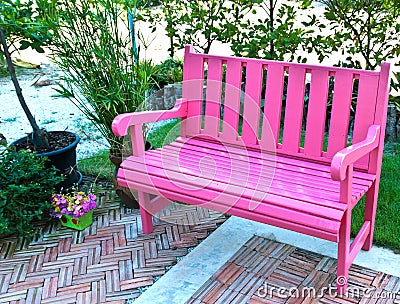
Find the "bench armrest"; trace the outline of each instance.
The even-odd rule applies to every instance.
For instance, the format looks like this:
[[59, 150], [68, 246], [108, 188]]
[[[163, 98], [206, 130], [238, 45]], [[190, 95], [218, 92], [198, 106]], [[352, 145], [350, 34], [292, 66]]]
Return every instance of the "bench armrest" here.
[[380, 125], [373, 125], [369, 127], [366, 139], [358, 143], [345, 148], [337, 152], [334, 156], [332, 160], [331, 167], [331, 176], [333, 180], [338, 181], [342, 181], [345, 179], [348, 166], [352, 164], [362, 157], [378, 147], [380, 136]]
[[113, 133], [117, 136], [123, 136], [127, 135], [127, 131], [130, 126], [159, 121], [168, 119], [185, 117], [187, 114], [187, 105], [186, 100], [182, 99], [178, 99], [173, 109], [169, 110], [147, 111], [121, 114], [115, 117], [112, 123], [112, 129]]

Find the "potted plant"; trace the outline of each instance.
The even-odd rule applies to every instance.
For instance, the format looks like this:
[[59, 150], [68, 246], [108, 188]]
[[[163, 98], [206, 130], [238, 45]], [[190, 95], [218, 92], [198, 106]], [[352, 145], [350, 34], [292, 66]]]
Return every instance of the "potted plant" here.
[[34, 231], [34, 227], [32, 221], [43, 219], [43, 216], [46, 215], [50, 207], [48, 199], [54, 191], [56, 186], [60, 181], [62, 177], [57, 176], [55, 168], [46, 169], [45, 164], [47, 158], [41, 157], [35, 157], [33, 154], [23, 150], [17, 152], [7, 148], [0, 152], [0, 187], [1, 191], [0, 200], [0, 235], [3, 236], [17, 232], [21, 236], [26, 236], [33, 235]]
[[[60, 182], [57, 187], [58, 189], [70, 187], [81, 180], [81, 175], [76, 169], [76, 147], [79, 141], [79, 136], [73, 133], [64, 131], [58, 131], [48, 132], [44, 129], [39, 127], [25, 100], [15, 72], [14, 66], [12, 62], [9, 46], [14, 45], [16, 36], [25, 38], [20, 41], [20, 50], [30, 46], [36, 50], [41, 51], [41, 43], [45, 43], [45, 33], [44, 29], [39, 35], [33, 31], [38, 21], [36, 19], [29, 23], [20, 23], [18, 18], [19, 14], [24, 14], [25, 18], [32, 19], [34, 15], [30, 6], [31, 2], [24, 4], [17, 2], [7, 1], [1, 4], [0, 9], [3, 14], [0, 25], [0, 36], [1, 52], [4, 56], [7, 67], [16, 91], [17, 96], [23, 110], [32, 128], [32, 133], [11, 144], [18, 150], [25, 149], [33, 151], [39, 157], [46, 157], [49, 161], [46, 163], [48, 168], [54, 165], [58, 170], [59, 174], [65, 177], [64, 181]], [[28, 7], [21, 7], [26, 4]], [[8, 44], [7, 40], [12, 40]], [[18, 12], [20, 10], [25, 13]]]
[[83, 192], [78, 192], [74, 191], [66, 194], [53, 194], [50, 200], [52, 207], [50, 210], [50, 216], [55, 218], [59, 218], [63, 226], [69, 227], [78, 230], [82, 230], [86, 228], [92, 224], [93, 209], [96, 208], [96, 196], [91, 193], [86, 194]]
[[[127, 21], [126, 14], [128, 10], [135, 11], [132, 7], [113, 0], [100, 0], [96, 1], [86, 0], [60, 0], [58, 6], [46, 10], [56, 12], [49, 18], [48, 23], [53, 33], [52, 42], [50, 46], [53, 55], [52, 59], [61, 69], [64, 75], [59, 83], [58, 93], [64, 97], [68, 97], [94, 124], [108, 141], [110, 150], [110, 159], [115, 165], [116, 173], [122, 160], [123, 150], [130, 148], [124, 144], [124, 139], [114, 135], [111, 128], [112, 122], [118, 114], [144, 110], [146, 98], [157, 87], [153, 76], [158, 73], [158, 68], [149, 60], [139, 58], [140, 49], [135, 48], [132, 38], [132, 32]], [[116, 190], [122, 201], [130, 207], [137, 208], [138, 204], [131, 192], [120, 187], [115, 182]]]

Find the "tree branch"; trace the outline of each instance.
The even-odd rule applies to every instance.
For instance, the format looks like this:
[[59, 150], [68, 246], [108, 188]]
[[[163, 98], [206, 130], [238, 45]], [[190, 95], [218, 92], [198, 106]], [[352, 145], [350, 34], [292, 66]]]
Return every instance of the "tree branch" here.
[[12, 64], [11, 56], [9, 51], [4, 33], [0, 26], [0, 39], [3, 49], [5, 57], [7, 63], [7, 67], [9, 72], [16, 91], [17, 96], [22, 107], [24, 111], [33, 130], [33, 143], [35, 147], [44, 147], [48, 148], [49, 146], [47, 139], [45, 135], [46, 132], [40, 129], [36, 122], [36, 121], [26, 103], [22, 93], [22, 90], [17, 79], [13, 63]]

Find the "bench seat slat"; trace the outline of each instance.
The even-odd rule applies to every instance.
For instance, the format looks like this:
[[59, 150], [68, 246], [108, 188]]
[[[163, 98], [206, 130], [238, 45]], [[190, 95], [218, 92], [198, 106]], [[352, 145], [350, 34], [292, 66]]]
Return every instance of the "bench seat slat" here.
[[[210, 180], [204, 177], [194, 176], [186, 172], [176, 172], [165, 168], [161, 168], [148, 164], [144, 164], [142, 159], [135, 157], [130, 159], [129, 164], [123, 164], [123, 173], [136, 172], [146, 173], [151, 177], [159, 177], [168, 180], [172, 180], [182, 187], [181, 191], [188, 191], [188, 195], [192, 196], [203, 191], [212, 191], [216, 193], [225, 193], [235, 198], [246, 198], [246, 200], [253, 199], [254, 205], [265, 202], [265, 204], [273, 208], [281, 208], [286, 209], [290, 212], [301, 212], [301, 214], [312, 215], [320, 217], [339, 221], [345, 211], [317, 205], [304, 201], [283, 197], [273, 194], [260, 191], [255, 191], [251, 189], [225, 182]], [[124, 175], [118, 176], [124, 178]]]
[[138, 180], [142, 184], [146, 184], [154, 187], [158, 189], [164, 189], [184, 194], [188, 197], [202, 198], [205, 202], [210, 201], [226, 206], [226, 212], [230, 207], [234, 206], [238, 208], [285, 220], [291, 219], [298, 224], [314, 228], [318, 228], [331, 233], [338, 233], [340, 222], [343, 212], [326, 208], [324, 208], [329, 210], [323, 211], [319, 208], [322, 214], [318, 215], [306, 213], [280, 206], [274, 205], [269, 202], [276, 200], [282, 204], [286, 201], [287, 205], [296, 203], [297, 201], [271, 195], [268, 196], [268, 203], [255, 200], [249, 200], [245, 192], [241, 195], [237, 193], [233, 194], [228, 191], [224, 191], [222, 184], [211, 181], [203, 180], [208, 183], [207, 187], [202, 187], [195, 189], [193, 184], [192, 191], [188, 191], [189, 186], [188, 182], [189, 176], [185, 174], [175, 175], [172, 177], [162, 177], [164, 173], [162, 169], [144, 165], [143, 163], [138, 162], [129, 169], [119, 170], [118, 177], [119, 181], [125, 180], [132, 181]]
[[[322, 205], [329, 204], [329, 201], [333, 201], [332, 206], [336, 207], [339, 197], [339, 184], [337, 181], [335, 185], [330, 185], [322, 179], [317, 179], [314, 177], [310, 177], [305, 174], [292, 175], [287, 171], [277, 169], [274, 173], [272, 168], [266, 172], [253, 173], [254, 169], [248, 172], [248, 180], [247, 187], [253, 187], [258, 183], [260, 178], [271, 179], [271, 173], [273, 173], [273, 182], [269, 191], [277, 194], [281, 193], [283, 195], [282, 191], [289, 191], [292, 197], [301, 199], [302, 195], [308, 195], [325, 199]], [[179, 167], [176, 160], [177, 158], [177, 153], [172, 153], [156, 151], [146, 154], [146, 163], [155, 164], [166, 165], [170, 166], [175, 165], [177, 170], [184, 168], [197, 173], [210, 174], [214, 173], [212, 168], [213, 162], [211, 162], [209, 168], [205, 163], [207, 159], [202, 160], [202, 171], [201, 173], [196, 158], [199, 155], [181, 152], [179, 154]], [[223, 181], [228, 179], [238, 185], [243, 185], [243, 173], [249, 166], [242, 167], [245, 170], [240, 170], [240, 166], [233, 166], [229, 164], [224, 164], [218, 160], [217, 168], [217, 172], [220, 176], [220, 180]], [[357, 200], [369, 187], [354, 184], [353, 189], [353, 199]], [[341, 209], [345, 209], [345, 204], [340, 204], [343, 205]], [[322, 182], [324, 185], [324, 189], [321, 189]], [[160, 160], [162, 157], [162, 164]]]
[[233, 206], [227, 211], [225, 206], [221, 204], [208, 201], [203, 198], [187, 197], [187, 195], [168, 189], [155, 189], [153, 185], [144, 184], [135, 178], [134, 180], [118, 179], [118, 183], [122, 186], [128, 187], [156, 195], [161, 195], [171, 200], [191, 202], [189, 204], [197, 205], [220, 212], [249, 219], [287, 229], [301, 233], [317, 237], [334, 242], [338, 242], [338, 235], [335, 231], [334, 233], [323, 230], [301, 225], [291, 221], [288, 219], [283, 220], [257, 213], [252, 211], [244, 210], [235, 206]]
[[[317, 191], [317, 189], [311, 190], [305, 187], [296, 187], [294, 183], [285, 183], [281, 181], [277, 182], [275, 178], [270, 187], [269, 181], [263, 181], [266, 183], [264, 192], [268, 191], [269, 194], [278, 196], [282, 196], [291, 199], [297, 200], [299, 203], [297, 204], [299, 209], [303, 208], [305, 202], [310, 209], [314, 206], [321, 206], [324, 208], [330, 208], [342, 211], [346, 209], [347, 205], [338, 203], [339, 194], [330, 193], [330, 197], [328, 197], [327, 191]], [[219, 172], [219, 174], [213, 177], [213, 181], [224, 184], [225, 180], [229, 179], [229, 185], [233, 185], [242, 188], [245, 184], [245, 187], [252, 191], [256, 189], [260, 189], [260, 186], [255, 179], [248, 178], [248, 181], [242, 181], [237, 174], [235, 177], [229, 176], [225, 176]], [[193, 177], [198, 177], [201, 173], [194, 170], [186, 169], [185, 173]], [[146, 158], [146, 164], [160, 168], [159, 162]], [[171, 170], [178, 174], [180, 169], [175, 168], [171, 168]], [[208, 173], [203, 170], [202, 173]]]
[[[328, 165], [311, 162], [305, 162], [299, 159], [276, 155], [276, 160], [278, 164], [282, 164], [283, 168], [288, 169], [289, 167], [296, 168], [296, 170], [312, 174], [314, 173], [330, 179], [331, 178], [330, 169], [330, 164]], [[226, 153], [227, 146], [216, 143], [217, 142], [207, 141], [205, 144], [204, 140], [193, 138], [189, 140], [181, 138], [178, 138], [175, 143], [170, 144], [181, 147], [183, 144], [188, 145], [196, 146], [200, 149], [212, 149], [216, 151], [221, 151]], [[255, 161], [260, 158], [260, 152], [256, 152], [248, 149], [243, 152], [244, 150], [238, 147], [229, 146], [229, 151], [232, 158], [236, 155], [242, 156], [244, 152], [245, 153], [253, 158]], [[375, 179], [375, 175], [355, 170], [354, 171], [353, 176], [359, 178], [360, 181], [365, 180], [365, 185], [369, 185], [371, 180], [373, 181]]]
[[[210, 150], [206, 149], [207, 153], [207, 156], [204, 151], [200, 151], [197, 149], [191, 149], [191, 147], [187, 147], [187, 149], [171, 145], [165, 147], [161, 150], [149, 151], [148, 154], [157, 153], [163, 153], [163, 155], [167, 155], [169, 153], [173, 155], [177, 155], [190, 157], [195, 155], [198, 157], [211, 156], [216, 159], [217, 159], [220, 165], [226, 164], [228, 166], [234, 161], [245, 166], [249, 163], [253, 165], [263, 165], [269, 168], [276, 168], [276, 170], [284, 170], [284, 175], [297, 178], [301, 181], [314, 183], [317, 178], [319, 184], [322, 180], [326, 186], [338, 189], [339, 187], [339, 182], [332, 180], [330, 174], [325, 174], [321, 176], [320, 171], [302, 170], [297, 167], [290, 164], [290, 158], [283, 162], [284, 158], [274, 159], [271, 155], [271, 158], [260, 159], [246, 158], [232, 154], [224, 157], [221, 151]], [[366, 180], [355, 177], [354, 183], [354, 190], [361, 190], [371, 185], [372, 180]], [[320, 184], [318, 186], [320, 189]]]
[[[346, 204], [338, 204], [339, 193], [330, 193], [327, 191], [320, 191], [311, 188], [299, 186], [292, 182], [288, 183], [288, 182], [277, 181], [275, 177], [271, 185], [269, 180], [258, 180], [253, 177], [249, 177], [245, 180], [243, 180], [243, 174], [240, 176], [238, 171], [234, 176], [227, 174], [218, 168], [217, 173], [203, 169], [201, 173], [199, 169], [193, 168], [194, 169], [186, 168], [182, 169], [182, 167], [178, 168], [177, 165], [174, 169], [172, 162], [167, 164], [164, 162], [168, 169], [177, 173], [181, 170], [190, 175], [195, 177], [201, 174], [216, 174], [213, 177], [213, 181], [222, 183], [228, 179], [230, 184], [240, 187], [246, 186], [245, 187], [251, 190], [260, 189], [260, 183], [264, 183], [264, 191], [268, 191], [268, 193], [276, 195], [281, 195], [292, 199], [296, 199], [300, 201], [308, 202], [312, 204], [323, 206], [327, 206], [335, 209], [342, 210], [346, 209]], [[146, 158], [146, 163], [152, 166], [163, 168], [159, 160], [157, 160]]]
[[[273, 170], [275, 170], [274, 175], [278, 180], [283, 176], [284, 180], [288, 179], [293, 180], [296, 184], [303, 185], [320, 189], [322, 181], [324, 184], [324, 188], [335, 192], [339, 191], [339, 182], [335, 181], [327, 177], [317, 177], [314, 175], [293, 170], [283, 169], [279, 164], [275, 167], [273, 162], [266, 161], [263, 165], [267, 167], [265, 170], [266, 174], [253, 174], [256, 176], [263, 176], [268, 178]], [[237, 164], [233, 167], [230, 160], [225, 160], [218, 156], [210, 154], [218, 163], [218, 167], [227, 170], [228, 173], [233, 169], [240, 168], [236, 170], [240, 170], [241, 166], [245, 168], [250, 165], [253, 166], [260, 166], [256, 163], [254, 164], [250, 158], [249, 162], [234, 160]], [[205, 156], [198, 151], [182, 150], [179, 153], [179, 158], [180, 162], [186, 161], [190, 163], [195, 158], [202, 158]], [[146, 154], [149, 156], [153, 155], [156, 157], [160, 157], [161, 153], [164, 161], [168, 157], [174, 161], [176, 159], [178, 151], [166, 149], [164, 150], [152, 151]], [[353, 187], [355, 191], [361, 191], [372, 184], [371, 180], [368, 185], [364, 185], [364, 179], [361, 183], [358, 178], [354, 178]]]

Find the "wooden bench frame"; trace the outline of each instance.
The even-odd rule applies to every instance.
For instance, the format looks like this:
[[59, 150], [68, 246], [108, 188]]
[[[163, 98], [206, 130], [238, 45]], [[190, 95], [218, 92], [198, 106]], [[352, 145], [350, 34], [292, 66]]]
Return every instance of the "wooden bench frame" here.
[[[203, 54], [196, 54], [191, 46], [185, 46], [183, 96], [171, 110], [121, 114], [115, 118], [112, 127], [116, 136], [126, 136], [130, 130], [133, 154], [122, 163], [118, 176], [118, 184], [137, 190], [144, 234], [153, 231], [152, 216], [174, 200], [192, 204], [201, 204], [209, 208], [333, 241], [338, 242], [337, 288], [339, 293], [346, 292], [349, 269], [360, 249], [369, 250], [372, 244], [382, 158], [388, 98], [390, 64], [383, 62], [380, 72], [232, 57]], [[231, 164], [225, 168], [226, 160], [224, 149], [230, 150], [229, 161], [241, 163], [241, 151], [248, 156], [250, 169], [246, 176], [256, 170], [263, 170], [258, 164], [260, 155], [276, 155], [276, 172], [278, 181], [273, 180], [270, 193], [257, 198], [246, 196], [249, 190], [256, 192], [238, 173], [232, 179], [234, 184], [226, 194], [221, 185], [225, 173], [207, 171], [205, 180], [202, 175], [199, 181], [187, 181], [187, 173], [175, 172], [172, 164], [181, 160], [192, 175], [197, 170], [191, 163], [208, 156], [212, 157], [220, 171], [232, 172]], [[142, 124], [173, 118], [181, 118], [181, 136], [175, 143], [154, 151], [144, 152]], [[355, 239], [350, 242], [351, 211], [365, 193], [366, 199], [364, 223]], [[357, 100], [351, 146], [347, 145], [350, 120], [350, 108], [356, 85], [358, 87]], [[323, 146], [328, 98], [329, 94], [333, 94], [327, 148], [325, 152]], [[211, 182], [193, 190], [176, 186], [176, 178], [181, 185], [207, 181], [207, 173]], [[309, 82], [309, 96], [306, 120], [303, 124], [304, 96]], [[225, 205], [236, 192], [238, 198], [229, 207]], [[315, 189], [300, 181], [305, 178], [312, 183], [315, 179]], [[244, 85], [244, 97], [231, 88], [241, 90]], [[305, 129], [304, 146], [301, 145], [302, 129]], [[167, 156], [169, 164], [163, 164], [162, 153]], [[257, 132], [263, 118], [261, 139]], [[260, 204], [254, 208], [250, 206], [252, 199]], [[326, 194], [318, 194], [317, 186], [330, 188], [319, 190]], [[282, 111], [284, 95], [286, 100], [284, 115]], [[282, 140], [280, 140], [281, 120], [283, 124]], [[239, 129], [241, 117], [243, 122], [241, 135]], [[329, 87], [333, 79], [334, 83], [333, 91]], [[262, 145], [267, 142], [273, 150]], [[245, 185], [240, 193], [239, 184]], [[265, 104], [261, 106], [261, 101], [265, 96]], [[158, 195], [152, 200], [150, 194]]]

